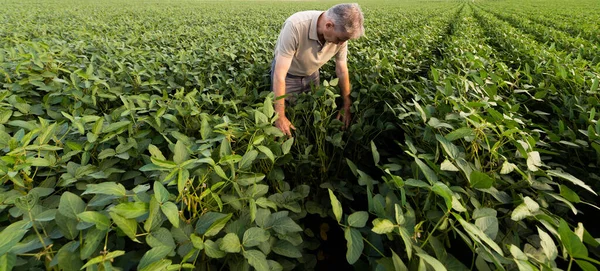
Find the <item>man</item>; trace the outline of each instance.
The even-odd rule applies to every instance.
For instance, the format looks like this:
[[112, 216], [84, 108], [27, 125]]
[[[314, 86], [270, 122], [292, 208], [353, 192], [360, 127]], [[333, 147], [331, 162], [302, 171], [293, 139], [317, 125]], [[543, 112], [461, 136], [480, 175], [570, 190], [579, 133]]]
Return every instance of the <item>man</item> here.
[[339, 85], [344, 103], [342, 111], [338, 115], [338, 119], [342, 118], [345, 128], [350, 124], [350, 85], [347, 64], [347, 40], [360, 38], [364, 33], [363, 15], [359, 5], [355, 4], [338, 4], [325, 11], [306, 11], [295, 13], [286, 20], [281, 30], [275, 47], [274, 58], [271, 69], [271, 82], [275, 97], [275, 110], [280, 115], [274, 125], [286, 135], [291, 137], [291, 130], [296, 130], [285, 114], [285, 100], [280, 98], [285, 95], [285, 99], [293, 101], [293, 95], [311, 90], [311, 85], [318, 86], [320, 82], [318, 69], [335, 55], [336, 74], [339, 79]]

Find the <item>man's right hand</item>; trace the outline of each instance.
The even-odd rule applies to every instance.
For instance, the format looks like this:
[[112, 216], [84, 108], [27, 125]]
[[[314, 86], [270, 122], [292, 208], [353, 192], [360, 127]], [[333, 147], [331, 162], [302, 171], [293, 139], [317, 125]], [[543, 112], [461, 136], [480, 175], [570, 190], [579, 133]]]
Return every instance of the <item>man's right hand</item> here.
[[279, 129], [287, 136], [291, 136], [291, 130], [295, 130], [296, 129], [290, 121], [284, 116], [280, 116], [275, 122], [275, 126]]

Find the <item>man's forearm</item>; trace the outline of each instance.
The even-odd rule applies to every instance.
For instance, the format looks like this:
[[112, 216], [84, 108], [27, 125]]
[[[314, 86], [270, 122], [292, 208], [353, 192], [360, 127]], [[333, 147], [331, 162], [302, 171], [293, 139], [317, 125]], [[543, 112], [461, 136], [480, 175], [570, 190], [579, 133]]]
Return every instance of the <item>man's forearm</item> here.
[[351, 101], [350, 98], [350, 85], [348, 72], [347, 68], [340, 68], [336, 71], [339, 79], [339, 85], [342, 97], [346, 106], [349, 106]]
[[276, 113], [278, 113], [280, 117], [285, 117], [285, 99], [281, 96], [285, 95], [285, 80], [279, 80], [275, 79], [273, 85], [274, 89], [275, 103], [275, 109]]

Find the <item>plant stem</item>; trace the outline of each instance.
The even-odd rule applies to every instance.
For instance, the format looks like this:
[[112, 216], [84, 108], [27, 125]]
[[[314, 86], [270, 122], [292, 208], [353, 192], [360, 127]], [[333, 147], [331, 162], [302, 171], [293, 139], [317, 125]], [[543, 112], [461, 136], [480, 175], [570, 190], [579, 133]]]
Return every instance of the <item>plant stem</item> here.
[[567, 271], [570, 271], [572, 266], [573, 260], [575, 258], [571, 257], [569, 263]]
[[445, 213], [436, 224], [433, 229], [427, 237], [423, 243], [424, 244], [421, 244], [420, 248], [423, 248], [427, 243], [429, 239], [430, 238], [441, 223], [447, 216], [450, 212], [450, 210], [447, 210], [449, 211]]
[[380, 251], [366, 239], [367, 238], [362, 237], [365, 242], [369, 245], [377, 252], [383, 257], [385, 257], [385, 255]]

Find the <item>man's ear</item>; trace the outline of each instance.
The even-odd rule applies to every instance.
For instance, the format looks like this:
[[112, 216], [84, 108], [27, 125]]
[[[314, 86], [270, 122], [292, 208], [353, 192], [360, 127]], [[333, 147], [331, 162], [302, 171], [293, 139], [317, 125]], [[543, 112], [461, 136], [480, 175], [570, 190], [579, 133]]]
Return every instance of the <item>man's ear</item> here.
[[327, 21], [325, 25], [327, 29], [333, 29], [335, 25], [332, 21]]

